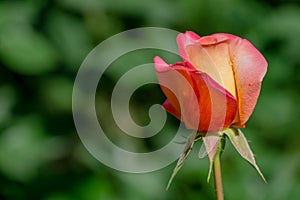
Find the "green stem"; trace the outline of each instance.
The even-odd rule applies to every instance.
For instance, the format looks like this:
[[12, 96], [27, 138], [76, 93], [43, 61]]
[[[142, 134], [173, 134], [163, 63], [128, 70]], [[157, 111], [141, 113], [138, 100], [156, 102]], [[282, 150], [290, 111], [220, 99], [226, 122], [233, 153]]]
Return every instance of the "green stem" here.
[[224, 200], [224, 197], [222, 183], [221, 165], [221, 155], [225, 145], [225, 139], [226, 138], [222, 137], [218, 147], [218, 149], [215, 156], [213, 165], [214, 181], [216, 195], [216, 199], [219, 200]]

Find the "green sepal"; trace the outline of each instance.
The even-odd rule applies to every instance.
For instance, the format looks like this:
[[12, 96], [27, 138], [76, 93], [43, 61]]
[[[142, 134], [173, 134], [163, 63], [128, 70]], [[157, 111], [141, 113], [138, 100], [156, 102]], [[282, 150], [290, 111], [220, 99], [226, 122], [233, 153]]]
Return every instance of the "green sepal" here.
[[168, 190], [175, 176], [181, 168], [182, 167], [184, 162], [187, 158], [192, 149], [193, 146], [195, 141], [199, 139], [199, 134], [196, 132], [194, 132], [190, 134], [186, 143], [184, 149], [179, 158], [177, 163], [169, 180], [168, 184], [166, 188], [166, 190]]
[[261, 177], [266, 184], [267, 182], [255, 161], [254, 155], [250, 147], [246, 138], [240, 129], [234, 128], [228, 128], [230, 129], [226, 129], [224, 132], [228, 137], [231, 142], [240, 155], [252, 165]]

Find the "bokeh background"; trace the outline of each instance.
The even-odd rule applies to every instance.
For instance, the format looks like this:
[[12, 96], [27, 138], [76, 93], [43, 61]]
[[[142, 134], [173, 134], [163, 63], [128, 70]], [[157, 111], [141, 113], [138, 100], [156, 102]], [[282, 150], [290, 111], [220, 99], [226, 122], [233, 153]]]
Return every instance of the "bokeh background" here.
[[[155, 26], [173, 29], [181, 32], [191, 30], [203, 35], [219, 32], [232, 33], [248, 39], [263, 53], [269, 64], [268, 73], [264, 80], [261, 95], [256, 108], [244, 131], [256, 156], [257, 161], [269, 184], [264, 184], [254, 169], [238, 156], [229, 141], [222, 158], [223, 177], [225, 198], [230, 200], [251, 199], [261, 200], [266, 199], [279, 200], [300, 198], [300, 95], [299, 91], [300, 75], [300, 2], [296, 0], [208, 0], [164, 0], [141, 1], [137, 0], [48, 0], [42, 1], [26, 0], [22, 1], [8, 0], [0, 2], [0, 199], [87, 200], [99, 199], [110, 200], [126, 199], [131, 200], [150, 199], [214, 199], [213, 183], [206, 184], [208, 162], [207, 158], [200, 160], [197, 155], [200, 144], [197, 144], [189, 158], [175, 179], [169, 191], [164, 190], [175, 163], [161, 170], [145, 174], [126, 174], [106, 167], [91, 156], [84, 147], [77, 135], [72, 116], [72, 88], [76, 73], [86, 55], [100, 42], [117, 33], [133, 28], [148, 26]], [[116, 73], [108, 73], [101, 79], [96, 101], [98, 111], [108, 117], [98, 121], [111, 133], [111, 139], [122, 144], [116, 136], [122, 134], [112, 119], [109, 107], [111, 91], [117, 79], [124, 71], [121, 65], [132, 66], [139, 63], [151, 62], [154, 52], [143, 51], [115, 63]], [[148, 108], [152, 103], [163, 103], [164, 97], [157, 85], [149, 85], [141, 88], [133, 95], [130, 107], [134, 120], [142, 125], [149, 123]], [[139, 142], [146, 149], [156, 148], [172, 139], [172, 131], [179, 123], [169, 114], [166, 126], [155, 138]]]

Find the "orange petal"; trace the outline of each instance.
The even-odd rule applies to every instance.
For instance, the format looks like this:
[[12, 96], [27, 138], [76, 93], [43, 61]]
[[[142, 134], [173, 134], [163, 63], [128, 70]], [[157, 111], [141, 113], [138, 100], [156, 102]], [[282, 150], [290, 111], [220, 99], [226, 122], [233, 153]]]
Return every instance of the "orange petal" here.
[[[175, 65], [169, 66], [169, 71], [157, 71], [157, 75], [159, 83], [163, 92], [167, 98], [169, 104], [166, 110], [168, 111], [183, 122], [184, 122], [185, 126], [190, 129], [197, 130], [199, 122], [199, 109], [197, 97], [195, 92], [193, 86], [192, 80], [190, 76], [189, 69], [183, 65]], [[181, 113], [181, 116], [180, 116], [176, 113]]]
[[231, 64], [228, 47], [228, 43], [223, 42], [229, 39], [221, 33], [220, 36], [217, 34], [210, 36], [201, 37], [194, 33], [189, 31], [184, 34], [179, 34], [177, 38], [178, 48], [179, 46], [179, 52], [181, 56], [184, 60], [192, 65], [198, 70], [207, 74], [216, 81], [223, 87], [227, 89], [234, 97], [236, 97], [236, 93], [234, 77]]
[[238, 109], [239, 119], [235, 125], [240, 127], [244, 127], [244, 125], [247, 121], [251, 115], [253, 111], [255, 106], [260, 92], [262, 80], [266, 73], [267, 67], [268, 64], [262, 54], [247, 40], [241, 38], [226, 34], [230, 38], [229, 43], [229, 48], [233, 65], [233, 68], [237, 90], [238, 102]]
[[228, 44], [224, 43], [220, 43], [216, 45], [203, 46], [196, 44], [186, 46], [186, 50], [189, 60], [193, 66], [203, 73], [207, 73], [210, 77], [227, 90], [236, 98], [235, 82], [231, 64], [229, 51]]
[[168, 101], [177, 112], [180, 112], [180, 105], [175, 94], [177, 93], [175, 92], [180, 93], [180, 90], [184, 90], [185, 84], [180, 85], [180, 81], [182, 82], [186, 82], [186, 79], [183, 77], [178, 73], [176, 75], [176, 71], [172, 70], [172, 68], [159, 57], [157, 55], [154, 59], [154, 64], [157, 74], [159, 83], [162, 90], [168, 99]]
[[168, 100], [164, 105], [167, 111], [168, 111], [176, 117], [181, 119], [187, 128], [197, 130], [202, 132], [222, 130], [230, 125], [235, 116], [237, 108], [237, 104], [235, 98], [227, 91], [212, 79], [206, 73], [201, 73], [195, 70], [191, 70], [185, 63], [179, 63], [175, 65], [168, 65], [160, 59], [156, 58], [155, 61], [155, 66], [157, 73], [158, 79], [162, 89]]
[[200, 115], [199, 131], [204, 132], [220, 131], [230, 126], [235, 117], [237, 110], [237, 101], [226, 89], [221, 86], [216, 82], [208, 75], [204, 73], [192, 72], [191, 76], [198, 91], [198, 96]]
[[[243, 127], [253, 112], [255, 106], [260, 92], [261, 82], [267, 70], [267, 63], [265, 59], [261, 54], [249, 41], [230, 34], [219, 33], [199, 38], [195, 37], [191, 33], [187, 34], [178, 34], [177, 41], [181, 57], [187, 62], [189, 62], [199, 70], [207, 73], [222, 86], [226, 88], [229, 92], [237, 98], [238, 102], [238, 112], [234, 121], [236, 126]], [[228, 50], [223, 51], [225, 47], [220, 47], [225, 44], [228, 44], [230, 58], [228, 66]], [[232, 82], [236, 83], [234, 90]], [[233, 73], [229, 73], [231, 69]]]
[[178, 110], [172, 106], [172, 105], [169, 100], [167, 100], [163, 103], [162, 107], [163, 105], [163, 108], [174, 116], [179, 120], [181, 120], [181, 116], [180, 109]]

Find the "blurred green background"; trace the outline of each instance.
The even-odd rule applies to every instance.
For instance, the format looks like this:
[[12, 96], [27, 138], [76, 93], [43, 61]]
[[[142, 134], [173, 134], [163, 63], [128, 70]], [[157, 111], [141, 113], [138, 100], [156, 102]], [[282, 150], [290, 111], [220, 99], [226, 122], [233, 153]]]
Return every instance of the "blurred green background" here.
[[[164, 190], [175, 163], [161, 170], [145, 174], [126, 174], [106, 167], [91, 156], [83, 146], [78, 136], [73, 122], [71, 106], [72, 89], [74, 80], [81, 63], [90, 50], [102, 41], [111, 36], [127, 29], [148, 26], [155, 26], [173, 29], [181, 32], [191, 30], [203, 35], [219, 32], [231, 33], [248, 39], [263, 53], [269, 64], [268, 73], [264, 80], [261, 95], [256, 108], [244, 131], [256, 156], [257, 161], [269, 183], [265, 185], [253, 168], [240, 158], [228, 142], [222, 158], [223, 176], [225, 198], [230, 200], [265, 199], [280, 200], [300, 198], [300, 95], [299, 91], [300, 77], [300, 4], [299, 0], [180, 0], [150, 1], [128, 0], [51, 0], [41, 1], [29, 0], [23, 1], [1, 1], [0, 2], [0, 199], [86, 200], [95, 199], [113, 200], [124, 199], [132, 200], [149, 199], [214, 199], [214, 191], [212, 183], [207, 184], [208, 158], [199, 160], [197, 155], [200, 144], [196, 144], [193, 152], [175, 179], [169, 191]], [[146, 124], [149, 120], [147, 114], [149, 106], [154, 103], [162, 103], [165, 98], [156, 84], [140, 88], [133, 96], [131, 106], [133, 117], [139, 124]], [[112, 120], [109, 109], [110, 95], [116, 79], [112, 74], [107, 73], [101, 80], [102, 88], [96, 98], [98, 109], [110, 116], [100, 122], [109, 130], [120, 132]], [[159, 137], [140, 143], [149, 148], [157, 148], [158, 138], [167, 141], [172, 138], [172, 132], [168, 131], [177, 126], [178, 122], [168, 114], [167, 128], [162, 131]], [[151, 62], [154, 53], [144, 53], [129, 58], [122, 64], [131, 66], [137, 62]]]

